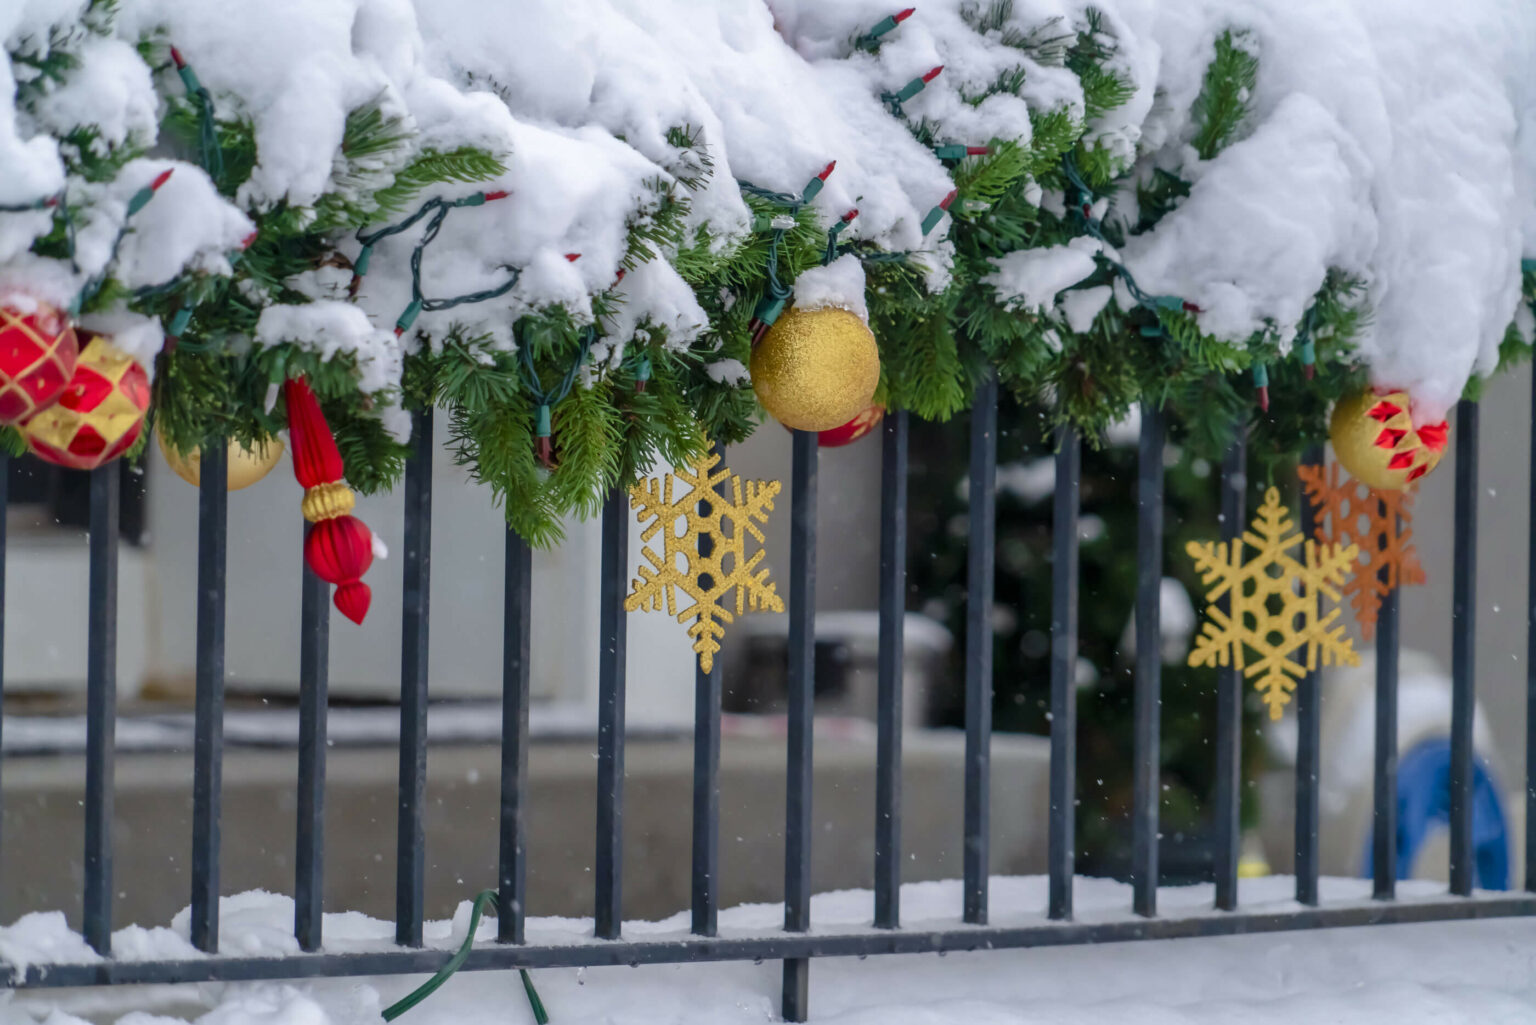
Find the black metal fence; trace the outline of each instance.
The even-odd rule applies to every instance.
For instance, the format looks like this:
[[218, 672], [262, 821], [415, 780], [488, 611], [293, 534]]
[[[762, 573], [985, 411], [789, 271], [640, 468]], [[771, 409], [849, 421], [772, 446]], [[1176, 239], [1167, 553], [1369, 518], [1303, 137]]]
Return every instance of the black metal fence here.
[[[1377, 636], [1373, 901], [1319, 906], [1320, 694], [1316, 672], [1297, 687], [1296, 908], [1242, 912], [1237, 904], [1242, 677], [1233, 667], [1220, 670], [1217, 733], [1215, 912], [1161, 918], [1157, 913], [1160, 701], [1159, 602], [1163, 521], [1164, 418], [1152, 409], [1142, 415], [1139, 454], [1134, 725], [1133, 906], [1122, 917], [1073, 922], [1079, 438], [1064, 430], [1059, 439], [1054, 512], [1048, 905], [1042, 918], [1025, 925], [988, 925], [992, 607], [998, 386], [992, 381], [977, 393], [971, 430], [962, 902], [952, 923], [904, 930], [901, 917], [902, 809], [900, 782], [909, 416], [893, 412], [883, 423], [873, 918], [870, 928], [812, 932], [811, 879], [817, 437], [795, 433], [791, 486], [787, 802], [783, 929], [759, 934], [717, 935], [721, 669], [695, 676], [691, 934], [625, 941], [622, 892], [625, 722], [625, 587], [630, 571], [627, 493], [615, 491], [602, 513], [599, 724], [593, 942], [571, 945], [527, 944], [524, 931], [530, 658], [531, 552], [515, 534], [506, 534], [497, 942], [475, 946], [464, 968], [495, 969], [739, 959], [782, 959], [784, 1018], [804, 1021], [813, 957], [1022, 947], [1535, 914], [1536, 893], [1473, 896], [1472, 763], [1478, 406], [1461, 402], [1457, 419], [1449, 895], [1431, 899], [1395, 899], [1397, 596], [1384, 600]], [[189, 982], [431, 972], [443, 966], [451, 951], [423, 948], [424, 828], [430, 577], [432, 413], [415, 414], [415, 449], [406, 471], [395, 949], [328, 954], [322, 930], [323, 828], [327, 703], [328, 587], [306, 571], [301, 593], [299, 778], [294, 931], [303, 954], [267, 957], [218, 955], [226, 531], [226, 457], [214, 446], [204, 455], [200, 484], [191, 941], [210, 956], [168, 962], [112, 959], [113, 893], [133, 880], [113, 881], [113, 796], [119, 473], [112, 466], [91, 475], [88, 693], [83, 914], [83, 936], [104, 959], [93, 963], [35, 964], [5, 974], [10, 987]], [[1244, 447], [1234, 444], [1222, 467], [1223, 534], [1234, 538], [1246, 521]], [[1536, 792], [1527, 786], [1526, 886], [1536, 889]], [[1531, 630], [1528, 688], [1536, 695], [1536, 631]], [[0, 517], [0, 610], [3, 614], [4, 520]], [[1528, 751], [1536, 748], [1536, 714], [1529, 714]], [[1532, 508], [1536, 510], [1536, 458], [1533, 454]]]

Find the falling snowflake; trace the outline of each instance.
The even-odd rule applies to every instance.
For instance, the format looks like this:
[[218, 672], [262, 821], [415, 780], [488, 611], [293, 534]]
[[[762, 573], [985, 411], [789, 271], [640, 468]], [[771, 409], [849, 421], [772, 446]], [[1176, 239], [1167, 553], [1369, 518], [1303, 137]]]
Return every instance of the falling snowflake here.
[[[782, 484], [777, 481], [744, 481], [727, 468], [715, 469], [722, 456], [708, 451], [687, 468], [678, 468], [661, 479], [644, 479], [631, 490], [632, 505], [642, 525], [643, 554], [649, 565], [641, 564], [625, 610], [665, 611], [682, 622], [693, 621], [688, 630], [703, 671], [710, 671], [727, 623], [747, 610], [785, 611], [766, 568], [757, 569], [765, 554], [760, 548], [748, 559], [745, 547], [749, 536], [761, 546], [765, 538], [758, 524], [766, 523]], [[693, 604], [678, 612], [676, 596], [679, 589]], [[675, 481], [690, 486], [686, 495], [674, 500]], [[649, 544], [659, 531], [663, 534], [661, 553]], [[734, 615], [726, 606], [734, 590]], [[718, 487], [728, 481], [728, 497]], [[682, 534], [677, 531], [680, 521], [686, 525]]]
[[[1335, 603], [1358, 558], [1358, 546], [1320, 545], [1294, 531], [1277, 489], [1270, 487], [1249, 531], [1231, 542], [1191, 542], [1185, 547], [1208, 590], [1205, 598], [1213, 604], [1225, 595], [1229, 611], [1212, 604], [1188, 660], [1191, 666], [1233, 665], [1254, 681], [1274, 720], [1279, 718], [1299, 678], [1320, 664], [1358, 665], [1359, 659], [1338, 618], [1338, 607], [1320, 616], [1319, 598], [1325, 596]], [[1254, 548], [1254, 558], [1244, 561], [1243, 544]], [[1300, 543], [1304, 550], [1300, 563], [1290, 553]], [[1259, 657], [1250, 661], [1246, 654], [1250, 650]], [[1305, 648], [1304, 662], [1296, 660]]]
[[1365, 640], [1372, 639], [1382, 599], [1400, 586], [1423, 584], [1427, 578], [1411, 542], [1411, 491], [1375, 490], [1358, 481], [1340, 476], [1338, 463], [1326, 467], [1301, 465], [1298, 472], [1315, 513], [1316, 541], [1326, 544], [1356, 544], [1361, 550], [1360, 566], [1344, 586]]

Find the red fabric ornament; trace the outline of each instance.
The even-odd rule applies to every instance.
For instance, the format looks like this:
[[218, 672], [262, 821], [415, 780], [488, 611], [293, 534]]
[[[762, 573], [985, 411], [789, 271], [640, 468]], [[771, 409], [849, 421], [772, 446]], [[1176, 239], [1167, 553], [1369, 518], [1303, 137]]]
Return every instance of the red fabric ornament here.
[[77, 334], [63, 311], [39, 301], [31, 312], [24, 312], [16, 305], [0, 304], [0, 424], [15, 425], [22, 423], [58, 400], [73, 375], [79, 351]]
[[355, 516], [345, 515], [316, 522], [306, 534], [304, 549], [306, 562], [317, 575], [329, 582], [339, 584], [334, 596], [335, 606], [353, 622], [361, 624], [371, 604], [371, 589], [358, 578], [365, 573], [373, 561], [372, 534], [369, 528]]
[[44, 460], [70, 469], [93, 470], [126, 453], [139, 438], [152, 395], [147, 376], [140, 364], [100, 335], [88, 335], [88, 343], [80, 354], [69, 382], [55, 403], [30, 418], [21, 429], [31, 451]]
[[337, 587], [333, 600], [339, 612], [361, 625], [371, 604], [371, 590], [361, 579], [373, 562], [372, 532], [360, 519], [350, 514], [356, 500], [351, 490], [343, 481], [345, 464], [314, 394], [303, 378], [287, 379], [284, 390], [289, 422], [289, 445], [296, 478], [306, 490], [302, 505], [304, 517], [313, 523], [304, 541], [305, 562], [318, 577]]
[[877, 403], [870, 406], [845, 424], [818, 433], [818, 447], [840, 447], [853, 443], [875, 430], [882, 422], [885, 410], [882, 404]]

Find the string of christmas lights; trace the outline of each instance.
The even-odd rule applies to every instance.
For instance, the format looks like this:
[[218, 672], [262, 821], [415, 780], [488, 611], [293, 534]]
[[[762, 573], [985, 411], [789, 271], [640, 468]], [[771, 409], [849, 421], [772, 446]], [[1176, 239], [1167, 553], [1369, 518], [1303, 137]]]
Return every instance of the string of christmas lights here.
[[[568, 395], [582, 366], [586, 363], [591, 346], [597, 336], [596, 327], [589, 325], [581, 330], [578, 354], [556, 387], [548, 391], [544, 390], [533, 362], [530, 344], [524, 344], [519, 347], [519, 353], [526, 375], [526, 384], [536, 405], [535, 428], [535, 440], [536, 454], [541, 464], [548, 468], [553, 467], [552, 434], [552, 408]], [[647, 360], [647, 378], [649, 377]]]
[[765, 189], [747, 181], [738, 179], [738, 185], [742, 191], [782, 208], [785, 213], [767, 220], [767, 224], [755, 223], [754, 230], [773, 229], [766, 264], [767, 284], [766, 294], [759, 304], [750, 323], [753, 343], [757, 343], [782, 313], [793, 293], [792, 288], [781, 280], [778, 273], [779, 250], [786, 232], [794, 227], [799, 210], [819, 194], [836, 165], [835, 160], [828, 163], [823, 170], [810, 180], [798, 195]]

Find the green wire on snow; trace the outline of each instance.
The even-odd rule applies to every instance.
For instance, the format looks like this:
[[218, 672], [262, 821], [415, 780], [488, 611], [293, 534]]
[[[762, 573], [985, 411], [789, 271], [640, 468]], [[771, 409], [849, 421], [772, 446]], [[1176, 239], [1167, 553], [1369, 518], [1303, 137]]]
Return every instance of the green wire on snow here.
[[[497, 893], [493, 890], [484, 890], [474, 898], [466, 937], [457, 951], [443, 967], [426, 982], [382, 1011], [383, 1021], [391, 1022], [421, 1003], [438, 989], [461, 968], [471, 952], [480, 921], [486, 908], [497, 904]], [[548, 1025], [549, 1017], [526, 969], [520, 969], [521, 979], [537, 1025]]]

